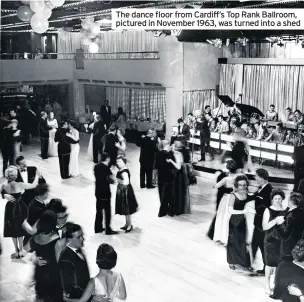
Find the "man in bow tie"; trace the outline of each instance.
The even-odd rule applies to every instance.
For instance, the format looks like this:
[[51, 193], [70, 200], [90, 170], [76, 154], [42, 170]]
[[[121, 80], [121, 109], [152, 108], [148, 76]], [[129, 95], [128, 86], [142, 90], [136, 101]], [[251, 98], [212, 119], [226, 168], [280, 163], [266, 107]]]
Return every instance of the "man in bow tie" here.
[[82, 250], [84, 243], [84, 237], [82, 229], [79, 225], [74, 223], [68, 222], [66, 226], [66, 230], [65, 235], [67, 242], [65, 249], [61, 253], [59, 260], [59, 264], [62, 283], [65, 294], [68, 298], [73, 299], [80, 299], [90, 279], [89, 269], [87, 263], [86, 258]]
[[[254, 220], [254, 229], [252, 241], [252, 250], [253, 258], [255, 258], [258, 249], [259, 247], [262, 254], [264, 264], [264, 240], [265, 234], [262, 226], [263, 216], [265, 209], [271, 207], [271, 197], [272, 187], [268, 180], [269, 176], [268, 172], [264, 169], [256, 169], [256, 180], [259, 187], [258, 191], [254, 194], [255, 198], [255, 204], [256, 214]], [[265, 264], [263, 269], [256, 272], [260, 275], [265, 275]]]
[[[26, 160], [23, 156], [19, 156], [16, 160], [16, 165], [18, 168], [18, 173], [17, 177], [16, 182], [31, 183], [33, 183], [35, 179], [37, 172], [37, 168], [33, 166], [27, 166]], [[28, 189], [30, 190], [25, 190], [23, 197], [25, 204], [28, 206], [32, 199], [35, 197], [36, 193], [36, 189]], [[45, 179], [44, 179], [41, 175], [37, 184], [41, 184], [46, 183]]]

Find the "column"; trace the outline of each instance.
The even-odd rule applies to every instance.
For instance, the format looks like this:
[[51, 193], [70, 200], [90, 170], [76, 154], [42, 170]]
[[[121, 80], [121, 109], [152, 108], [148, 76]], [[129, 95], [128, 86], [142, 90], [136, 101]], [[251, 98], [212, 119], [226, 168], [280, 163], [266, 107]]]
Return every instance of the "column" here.
[[235, 79], [235, 100], [241, 101], [239, 99], [239, 95], [242, 94], [243, 78], [243, 64], [236, 64], [235, 67], [236, 68], [235, 71], [236, 72]]
[[74, 77], [73, 83], [69, 84], [69, 116], [77, 120], [79, 117], [85, 113], [85, 103], [84, 88], [82, 83], [78, 83], [80, 82]]

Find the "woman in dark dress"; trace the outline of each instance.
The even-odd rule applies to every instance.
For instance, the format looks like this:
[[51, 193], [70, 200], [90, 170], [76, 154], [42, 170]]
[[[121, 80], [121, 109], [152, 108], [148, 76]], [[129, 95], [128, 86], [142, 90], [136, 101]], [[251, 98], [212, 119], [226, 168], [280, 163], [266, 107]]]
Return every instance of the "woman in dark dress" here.
[[[27, 208], [23, 201], [22, 194], [25, 189], [34, 189], [38, 184], [39, 177], [38, 172], [35, 179], [32, 184], [17, 182], [16, 181], [18, 174], [18, 170], [15, 166], [11, 166], [5, 171], [5, 175], [7, 182], [2, 185], [1, 190], [2, 197], [8, 199], [5, 207], [4, 222], [4, 237], [11, 237], [13, 241], [15, 248], [15, 253], [10, 256], [14, 258], [24, 257], [26, 253], [23, 249], [23, 237], [26, 233], [23, 227], [23, 224], [27, 217]], [[31, 230], [26, 230], [31, 233]]]
[[282, 241], [279, 235], [277, 228], [277, 223], [283, 214], [283, 201], [285, 198], [285, 193], [281, 190], [273, 190], [272, 195], [271, 193], [272, 204], [270, 208], [266, 208], [263, 215], [263, 220], [262, 225], [265, 232], [264, 242], [265, 268], [265, 291], [269, 296], [273, 295], [273, 289], [274, 287], [271, 281], [271, 278], [274, 277], [276, 267], [277, 267], [280, 261], [280, 257], [282, 245]]
[[253, 214], [255, 213], [254, 209], [249, 208], [245, 209], [246, 204], [251, 201], [253, 197], [248, 196], [248, 191], [249, 181], [245, 175], [240, 175], [236, 177], [234, 187], [235, 185], [235, 191], [230, 195], [229, 206], [229, 210], [231, 217], [229, 223], [229, 231], [227, 249], [227, 261], [231, 269], [235, 270], [236, 266], [240, 266], [244, 268], [249, 271], [252, 271], [251, 266], [250, 255], [248, 250], [246, 241], [247, 239], [247, 226], [245, 214], [248, 213]]
[[173, 192], [171, 204], [169, 206], [168, 215], [172, 216], [176, 216], [184, 214], [190, 214], [191, 211], [190, 208], [189, 179], [188, 176], [187, 164], [189, 164], [190, 158], [189, 152], [183, 145], [180, 141], [175, 141], [173, 147], [173, 152], [175, 161], [171, 159], [167, 159], [167, 162], [172, 164], [175, 169], [174, 173]]
[[134, 192], [133, 188], [130, 182], [130, 173], [126, 165], [126, 159], [122, 156], [118, 156], [116, 162], [117, 162], [117, 166], [119, 170], [116, 176], [118, 183], [116, 195], [116, 214], [123, 215], [126, 217], [126, 224], [121, 229], [127, 233], [132, 232], [133, 228], [131, 220], [131, 215], [137, 211], [138, 206], [136, 198]]
[[[28, 252], [35, 252], [37, 257], [40, 261], [37, 261], [34, 274], [37, 302], [63, 302], [63, 290], [61, 285], [61, 281], [59, 267], [57, 261], [59, 258], [59, 254], [61, 250], [59, 236], [56, 230], [57, 218], [56, 214], [48, 209], [42, 215], [38, 223], [37, 228], [38, 233], [32, 237], [25, 247]], [[44, 261], [43, 265], [39, 262]]]
[[[292, 251], [292, 256], [294, 260], [292, 262], [284, 261], [280, 263], [276, 270], [275, 281], [274, 296], [278, 299], [282, 300], [282, 302], [302, 302], [299, 297], [304, 295], [304, 241], [302, 238], [296, 245]], [[294, 288], [297, 287], [297, 290]]]

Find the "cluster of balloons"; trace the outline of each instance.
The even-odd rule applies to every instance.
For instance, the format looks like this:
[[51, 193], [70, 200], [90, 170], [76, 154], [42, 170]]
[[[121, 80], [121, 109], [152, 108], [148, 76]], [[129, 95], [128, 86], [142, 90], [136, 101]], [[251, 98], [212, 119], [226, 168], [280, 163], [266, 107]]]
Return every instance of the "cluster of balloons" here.
[[49, 23], [48, 19], [52, 16], [52, 9], [62, 6], [66, 0], [23, 0], [21, 1], [24, 5], [18, 8], [17, 13], [18, 18], [23, 21], [30, 22], [32, 28], [34, 32], [41, 34], [47, 31], [48, 27], [49, 27]]
[[81, 44], [84, 46], [88, 46], [88, 48], [89, 52], [93, 53], [97, 53], [99, 49], [98, 43], [102, 42], [101, 41], [101, 37], [99, 36], [100, 32], [100, 24], [96, 22], [94, 22], [94, 17], [87, 16], [82, 22], [81, 24], [82, 30], [81, 28], [80, 33], [83, 35], [81, 39]]

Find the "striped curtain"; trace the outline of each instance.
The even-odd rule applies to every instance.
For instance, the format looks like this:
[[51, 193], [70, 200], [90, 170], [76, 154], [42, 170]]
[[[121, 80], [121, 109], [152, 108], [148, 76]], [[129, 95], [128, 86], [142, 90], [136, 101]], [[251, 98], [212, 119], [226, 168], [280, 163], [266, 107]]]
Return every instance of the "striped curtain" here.
[[130, 109], [130, 101], [129, 103], [130, 97], [130, 89], [128, 88], [107, 87], [106, 87], [106, 99], [108, 100], [112, 110], [112, 114], [118, 113], [117, 112], [117, 110], [120, 106], [126, 114], [129, 115]]
[[298, 109], [302, 111], [304, 110], [304, 66], [297, 66], [291, 65], [287, 66], [277, 65], [279, 66], [269, 65], [244, 65], [243, 96], [244, 103], [256, 107], [265, 113], [271, 104], [275, 104], [276, 110], [280, 116], [283, 114], [286, 107], [291, 107], [293, 110]]
[[[159, 54], [154, 54], [150, 52], [158, 52], [158, 48], [157, 39], [152, 32], [140, 31], [125, 31], [121, 32], [111, 31], [100, 33], [101, 40], [99, 47], [99, 52], [104, 54], [85, 54], [85, 59], [120, 59], [127, 58], [125, 59], [138, 58], [157, 58]], [[85, 53], [88, 52], [88, 46], [81, 46], [81, 39], [82, 35], [79, 33], [65, 33], [64, 34], [58, 33], [58, 59], [73, 59], [77, 49], [83, 48]], [[146, 54], [137, 54], [133, 52], [146, 52]], [[127, 54], [131, 52], [134, 54]]]
[[184, 91], [183, 94], [183, 117], [186, 118], [189, 113], [193, 113], [196, 110], [202, 110], [203, 112], [205, 105], [210, 105], [212, 109], [213, 109], [219, 106], [219, 101], [217, 97], [216, 98], [215, 90], [211, 89], [209, 90], [204, 90]]
[[219, 91], [219, 95], [227, 95], [234, 101], [236, 101], [235, 90], [235, 85], [237, 69], [237, 65], [233, 64], [221, 64], [220, 69], [220, 80]]

